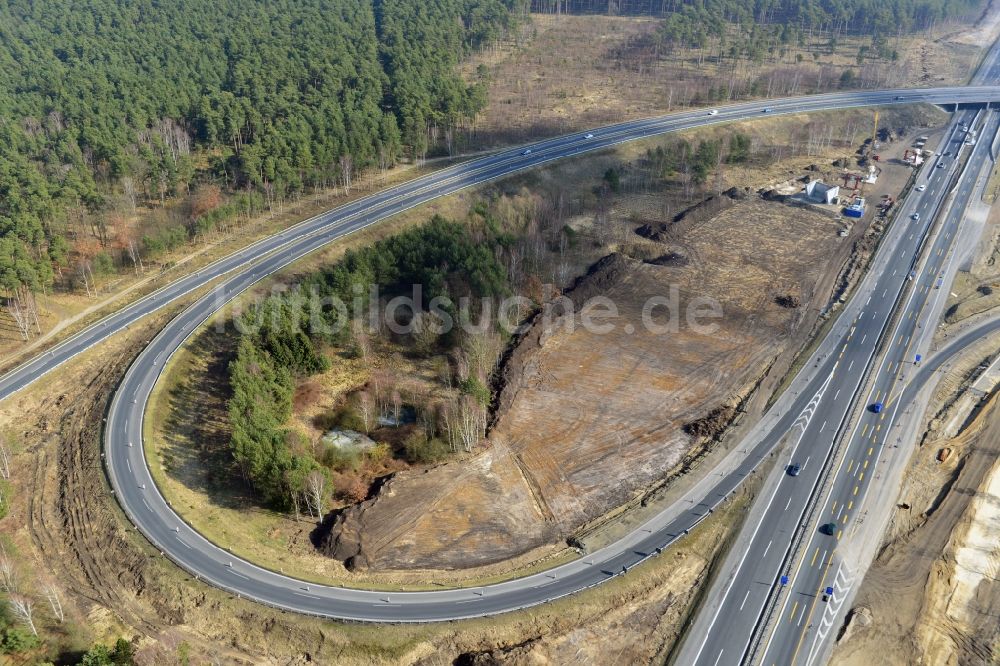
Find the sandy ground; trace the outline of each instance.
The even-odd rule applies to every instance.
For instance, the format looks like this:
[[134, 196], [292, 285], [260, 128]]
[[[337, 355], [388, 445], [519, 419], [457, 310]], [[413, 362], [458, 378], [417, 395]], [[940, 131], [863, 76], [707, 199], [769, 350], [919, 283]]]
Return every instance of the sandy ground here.
[[[360, 554], [372, 568], [451, 568], [498, 561], [553, 540], [565, 540], [578, 527], [631, 498], [637, 492], [677, 467], [700, 439], [685, 432], [683, 427], [721, 408], [734, 408], [764, 373], [803, 318], [796, 309], [779, 307], [774, 298], [785, 293], [809, 303], [839, 244], [835, 219], [806, 209], [749, 200], [678, 234], [679, 242], [655, 249], [663, 253], [680, 252], [687, 265], [660, 266], [618, 256], [577, 286], [574, 301], [600, 295], [614, 303], [621, 317], [614, 331], [603, 335], [581, 326], [580, 314], [555, 319], [550, 326], [536, 325], [516, 352], [508, 383], [500, 396], [501, 412], [484, 452], [472, 460], [444, 465], [424, 473], [402, 473], [389, 482], [379, 497], [346, 512], [335, 527], [328, 549], [339, 560]], [[719, 303], [723, 314], [716, 331], [707, 336], [682, 322], [675, 333], [655, 334], [642, 325], [642, 310], [650, 298], [662, 296], [677, 288], [682, 307], [701, 297]]]
[[[849, 285], [875, 245], [878, 225], [855, 224], [847, 238], [837, 237], [844, 224], [828, 214], [783, 204], [762, 202], [754, 196], [711, 218], [672, 226], [667, 238], [632, 249], [633, 255], [653, 259], [678, 255], [667, 267], [629, 260], [590, 277], [593, 283], [580, 286], [586, 296], [603, 295], [615, 303], [621, 318], [614, 332], [604, 335], [554, 324], [551, 331], [536, 328], [512, 357], [517, 368], [505, 370], [500, 413], [486, 449], [473, 459], [395, 476], [378, 496], [339, 514], [322, 548], [338, 560], [372, 570], [455, 569], [487, 565], [536, 549], [558, 548], [618, 514], [617, 508], [645, 504], [651, 488], [663, 488], [717, 444], [716, 436], [740, 408], [758, 412], [789, 366], [774, 361], [804, 344], [848, 257], [855, 256], [852, 275], [841, 277]], [[676, 286], [681, 304], [703, 296], [718, 301], [725, 315], [717, 332], [706, 337], [683, 327], [671, 336], [650, 335], [639, 323], [642, 307], [650, 296], [664, 294]], [[619, 200], [614, 217], [634, 237], [636, 227], [661, 225], [668, 209], [656, 195], [637, 195]], [[884, 145], [883, 177], [865, 193], [875, 202], [881, 192], [897, 194], [910, 170], [893, 162], [908, 141]], [[790, 160], [755, 177], [773, 185], [802, 174]], [[684, 428], [703, 419], [716, 431], [695, 437]], [[792, 310], [777, 305], [777, 296], [790, 296], [807, 307]], [[743, 405], [761, 381], [764, 388], [753, 396], [762, 404]], [[813, 176], [824, 176], [824, 167], [814, 166]]]
[[[1000, 585], [996, 584], [1000, 566], [1000, 467], [998, 461], [1000, 434], [1000, 414], [995, 400], [956, 438], [926, 442], [915, 454], [898, 502], [909, 506], [893, 518], [889, 537], [861, 585], [854, 607], [866, 620], [852, 623], [831, 658], [831, 664], [858, 665], [877, 662], [888, 664], [986, 664], [1000, 659], [1000, 628], [995, 619], [1000, 608]], [[944, 463], [937, 461], [938, 452], [947, 447], [952, 453]]]

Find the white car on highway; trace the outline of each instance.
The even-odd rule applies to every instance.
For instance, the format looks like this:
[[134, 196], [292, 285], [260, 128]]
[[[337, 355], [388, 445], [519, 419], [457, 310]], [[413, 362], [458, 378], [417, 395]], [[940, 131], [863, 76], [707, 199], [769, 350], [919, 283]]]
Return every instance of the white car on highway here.
[[587, 133], [584, 138], [586, 139], [590, 139], [594, 138], [594, 135], [591, 133]]
[[922, 184], [920, 185], [919, 185], [915, 188], [917, 192], [922, 192], [926, 190], [926, 185]]
[[718, 110], [714, 109], [712, 109], [708, 111], [708, 115], [713, 116], [717, 115], [718, 114]]
[[919, 221], [920, 217], [920, 215], [919, 213], [915, 213], [911, 216], [914, 221]]
[[522, 154], [520, 155], [528, 155], [532, 153], [532, 150], [530, 149], [526, 149], [520, 153]]

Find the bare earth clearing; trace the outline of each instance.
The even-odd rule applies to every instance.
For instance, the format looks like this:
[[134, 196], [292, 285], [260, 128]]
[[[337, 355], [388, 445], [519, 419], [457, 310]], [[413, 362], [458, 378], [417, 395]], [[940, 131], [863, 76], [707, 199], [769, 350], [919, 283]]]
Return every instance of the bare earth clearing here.
[[[616, 537], [638, 515], [670, 499], [662, 493], [710, 469], [710, 454], [738, 440], [739, 427], [725, 429], [733, 420], [752, 422], [779, 384], [835, 292], [852, 283], [879, 235], [871, 212], [842, 238], [837, 233], [848, 227], [832, 214], [761, 199], [754, 191], [724, 195], [672, 222], [685, 207], [683, 192], [648, 184], [638, 165], [655, 138], [580, 160], [561, 162], [486, 189], [447, 198], [412, 213], [415, 220], [437, 212], [459, 219], [474, 202], [496, 196], [565, 198], [578, 239], [573, 271], [581, 271], [605, 253], [619, 253], [605, 280], [591, 275], [576, 292], [579, 301], [598, 294], [612, 297], [620, 309], [610, 336], [565, 331], [561, 321], [539, 349], [536, 336], [513, 353], [504, 374], [503, 414], [496, 419], [494, 447], [425, 473], [423, 467], [396, 475], [383, 486], [376, 499], [345, 510], [332, 538], [321, 541], [331, 558], [315, 548], [310, 537], [316, 523], [260, 508], [231, 464], [225, 413], [227, 345], [218, 340], [192, 345], [169, 364], [167, 378], [157, 390], [147, 418], [147, 455], [157, 483], [173, 505], [209, 538], [262, 565], [319, 582], [392, 589], [462, 584], [475, 585], [555, 565], [576, 554], [564, 540], [575, 535], [591, 548]], [[840, 173], [829, 162], [850, 153], [871, 124], [870, 111], [751, 122], [697, 133], [690, 140], [715, 137], [727, 142], [730, 131], [747, 132], [762, 155], [762, 164], [726, 165], [724, 181], [794, 192], [805, 176], [835, 181]], [[329, 373], [309, 379], [307, 389], [319, 399], [297, 412], [292, 426], [311, 438], [320, 436], [313, 419], [367, 380], [357, 363], [339, 358]], [[651, 335], [641, 324], [641, 310], [647, 296], [668, 296], [675, 285], [681, 324], [678, 335]], [[686, 305], [705, 294], [718, 296], [726, 317], [715, 336], [694, 335], [683, 319]], [[865, 194], [898, 193], [911, 171], [892, 159], [907, 143], [898, 140], [883, 147], [883, 175]], [[623, 170], [623, 193], [615, 197], [607, 221], [596, 225], [594, 186], [609, 167]], [[920, 108], [884, 112], [882, 126], [922, 128], [940, 118]], [[346, 244], [339, 243], [273, 280], [279, 284], [338, 258]], [[396, 356], [381, 360], [379, 369], [411, 382], [430, 370]], [[802, 150], [814, 134], [841, 139], [817, 141], [816, 154], [773, 158]], [[635, 230], [670, 228], [651, 240]], [[372, 544], [378, 544], [375, 563], [364, 561]], [[793, 299], [798, 307], [778, 306], [778, 296]], [[707, 417], [690, 435], [683, 427]], [[183, 407], [191, 403], [201, 406], [196, 415]], [[346, 245], [372, 240], [351, 238]]]
[[[677, 234], [684, 241], [661, 248], [686, 258], [666, 267], [614, 255], [577, 284], [570, 296], [580, 304], [589, 296], [603, 295], [616, 305], [620, 316], [613, 331], [604, 336], [581, 327], [580, 313], [555, 318], [549, 327], [536, 322], [508, 363], [498, 416], [486, 451], [472, 460], [440, 466], [425, 473], [401, 474], [389, 482], [377, 498], [347, 511], [333, 528], [330, 553], [339, 560], [354, 557], [352, 564], [382, 568], [461, 567], [503, 560], [549, 541], [564, 539], [578, 526], [621, 504], [653, 481], [670, 473], [702, 438], [685, 433], [684, 427], [717, 409], [733, 410], [785, 346], [790, 332], [803, 323], [800, 312], [776, 304], [775, 297], [786, 293], [809, 303], [839, 244], [836, 221], [817, 212], [751, 200]], [[715, 299], [724, 314], [713, 334], [699, 334], [683, 321], [676, 333], [655, 334], [642, 325], [642, 310], [648, 298], [665, 296], [677, 287], [682, 309], [697, 298]]]

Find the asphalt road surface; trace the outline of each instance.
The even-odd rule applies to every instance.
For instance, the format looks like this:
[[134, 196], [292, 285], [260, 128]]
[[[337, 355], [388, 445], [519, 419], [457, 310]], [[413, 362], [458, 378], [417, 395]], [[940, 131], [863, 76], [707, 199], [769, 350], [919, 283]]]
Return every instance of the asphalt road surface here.
[[[793, 444], [779, 463], [786, 473], [763, 499], [764, 507], [743, 530], [751, 536], [735, 567], [719, 582], [682, 646], [679, 663], [708, 664], [811, 664], [821, 659], [845, 600], [860, 577], [838, 556], [838, 547], [864, 523], [864, 500], [872, 483], [877, 483], [881, 475], [880, 457], [885, 446], [896, 446], [891, 430], [938, 361], [919, 363], [915, 348], [922, 326], [935, 327], [930, 317], [947, 296], [946, 278], [963, 215], [971, 199], [983, 164], [993, 164], [992, 143], [1000, 125], [998, 112], [965, 110], [955, 114], [939, 153], [922, 167], [917, 182], [923, 189], [909, 195], [895, 224], [907, 225], [879, 255], [869, 278], [875, 282], [855, 299], [850, 326], [841, 332], [841, 339], [815, 362], [819, 372], [805, 392], [813, 397], [790, 429], [775, 431], [793, 434]], [[977, 74], [978, 81], [1000, 78], [1000, 50], [995, 45]], [[981, 129], [981, 140], [974, 146], [965, 145], [964, 125]], [[943, 207], [947, 211], [939, 225], [934, 225]], [[843, 454], [833, 446], [843, 438]]]
[[[909, 403], [909, 396], [900, 396], [902, 385], [915, 392], [921, 385], [899, 381], [902, 373], [915, 365], [916, 356], [911, 350], [917, 329], [934, 300], [946, 297], [947, 286], [938, 285], [975, 178], [961, 178], [952, 206], [922, 263], [918, 254], [940, 206], [951, 191], [959, 164], [954, 158], [944, 158], [953, 166], [939, 169], [931, 161], [918, 180], [927, 189], [910, 198], [898, 223], [909, 226], [898, 247], [884, 257], [878, 282], [836, 350], [821, 363], [812, 401], [792, 427], [797, 432], [796, 443], [780, 462], [787, 472], [768, 499], [767, 510], [754, 528], [755, 535], [695, 657], [694, 664], [742, 664], [766, 606], [785, 574], [789, 587], [778, 606], [776, 624], [769, 628], [759, 655], [760, 663], [790, 664], [807, 659], [812, 642], [806, 634], [822, 630], [822, 640], [829, 635], [830, 627], [811, 620], [814, 612], [837, 608], [855, 580], [836, 558], [838, 542], [858, 518], [868, 485], [878, 480], [877, 462], [901, 406]], [[828, 475], [827, 458], [844, 427], [850, 430], [841, 466], [834, 473], [833, 488], [817, 516], [806, 525], [811, 532], [797, 562], [786, 562], [798, 528], [810, 518], [809, 502]], [[990, 142], [997, 131], [998, 113], [990, 111], [987, 120], [988, 125], [969, 162], [989, 161]], [[952, 154], [963, 146], [960, 126], [974, 121], [975, 111], [957, 113], [947, 144]], [[862, 417], [857, 421], [847, 418], [857, 413], [854, 401], [871, 362], [878, 362], [874, 378], [860, 405]], [[890, 335], [887, 354], [876, 359], [875, 353], [884, 333]], [[899, 318], [891, 318], [898, 300], [904, 304]], [[827, 587], [833, 588], [826, 603], [821, 600]], [[801, 468], [795, 477], [790, 473], [793, 464]], [[805, 653], [800, 654], [800, 645], [809, 642]]]
[[[460, 189], [550, 161], [644, 137], [706, 124], [778, 114], [900, 103], [926, 102], [944, 105], [1000, 101], [1000, 87], [972, 87], [845, 93], [741, 104], [720, 108], [717, 116], [698, 111], [597, 129], [589, 139], [583, 133], [559, 138], [458, 165], [358, 201], [302, 223], [240, 251], [169, 286], [107, 318], [0, 379], [0, 398], [9, 396], [72, 357], [169, 302], [224, 275], [214, 292], [196, 301], [165, 327], [131, 365], [109, 408], [105, 438], [106, 470], [121, 506], [146, 537], [168, 557], [200, 579], [244, 597], [289, 610], [345, 619], [398, 622], [443, 620], [486, 615], [539, 604], [596, 585], [622, 573], [681, 537], [737, 488], [774, 446], [775, 438], [763, 438], [732, 473], [719, 477], [701, 501], [682, 511], [667, 511], [615, 544], [553, 570], [483, 588], [394, 593], [338, 588], [305, 583], [242, 561], [204, 539], [177, 516], [157, 490], [149, 474], [142, 451], [142, 419], [147, 398], [166, 361], [199, 324], [225, 303], [259, 280], [330, 241], [413, 206]], [[776, 421], [775, 433], [790, 429], [812, 400], [803, 392]], [[954, 167], [934, 171], [934, 177], [943, 179]]]

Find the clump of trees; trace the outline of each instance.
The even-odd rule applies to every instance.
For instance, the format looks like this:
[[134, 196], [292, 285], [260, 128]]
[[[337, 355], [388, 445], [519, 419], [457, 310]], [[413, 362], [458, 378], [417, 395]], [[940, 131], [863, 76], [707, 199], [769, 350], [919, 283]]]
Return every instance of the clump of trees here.
[[[487, 224], [469, 226], [437, 216], [424, 225], [348, 253], [334, 265], [311, 276], [284, 294], [270, 296], [243, 316], [238, 325], [243, 332], [229, 370], [233, 394], [229, 404], [233, 455], [245, 478], [267, 503], [284, 508], [302, 508], [318, 518], [332, 489], [329, 472], [358, 467], [357, 453], [312, 450], [287, 426], [297, 380], [329, 369], [330, 360], [324, 349], [335, 344], [363, 356], [369, 353], [369, 336], [383, 332], [368, 330], [371, 285], [378, 285], [385, 299], [408, 292], [412, 285], [421, 285], [424, 306], [404, 314], [413, 329], [414, 347], [422, 344], [424, 353], [438, 353], [459, 339], [458, 328], [443, 332], [427, 308], [434, 298], [446, 299], [439, 310], [457, 322], [463, 317], [478, 317], [477, 306], [463, 311], [457, 305], [462, 297], [475, 302], [509, 293], [508, 269], [499, 261], [509, 237], [491, 231]], [[419, 407], [419, 431], [405, 443], [406, 454], [415, 462], [438, 460], [444, 448], [469, 451], [483, 436], [490, 393], [484, 384], [492, 370], [483, 358], [499, 356], [500, 334], [490, 330], [463, 343], [466, 350], [458, 376], [463, 396], [453, 405]], [[390, 376], [374, 375], [368, 389], [357, 393], [334, 420], [362, 432], [372, 432], [379, 416], [392, 414], [398, 423], [405, 396]], [[411, 403], [422, 403], [416, 396], [409, 396]]]
[[[465, 82], [455, 66], [468, 52], [504, 35], [517, 19], [517, 0], [344, 0], [333, 3], [305, 0], [288, 5], [255, 0], [180, 0], [168, 3], [137, 3], [120, 0], [5, 2], [0, 13], [0, 290], [24, 338], [38, 329], [35, 295], [57, 287], [91, 293], [103, 274], [122, 269], [140, 271], [140, 262], [238, 222], [303, 190], [338, 185], [349, 191], [360, 172], [391, 167], [403, 154], [422, 156], [433, 146], [450, 142], [453, 130], [472, 120], [485, 104], [485, 80]], [[143, 203], [152, 207], [183, 195], [193, 206], [176, 218], [150, 216], [148, 224], [132, 220]], [[223, 196], [199, 196], [204, 184], [217, 186]]]

